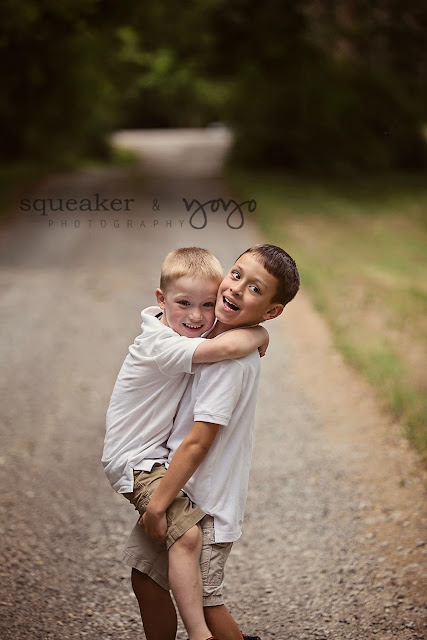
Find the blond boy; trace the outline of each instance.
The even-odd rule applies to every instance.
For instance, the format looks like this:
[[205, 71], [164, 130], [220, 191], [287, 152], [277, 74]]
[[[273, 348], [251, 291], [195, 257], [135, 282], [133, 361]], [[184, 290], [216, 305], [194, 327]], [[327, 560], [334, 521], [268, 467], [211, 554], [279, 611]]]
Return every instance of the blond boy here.
[[[268, 333], [260, 327], [246, 329], [214, 341], [200, 337], [213, 326], [217, 291], [222, 277], [222, 269], [215, 257], [206, 250], [197, 248], [177, 249], [167, 256], [162, 268], [160, 288], [155, 291], [159, 307], [150, 307], [142, 312], [142, 332], [131, 346], [117, 378], [107, 414], [107, 427], [102, 460], [105, 471], [114, 489], [126, 496], [143, 517], [149, 502], [164, 474], [169, 452], [166, 443], [171, 431], [173, 418], [195, 363], [211, 363], [227, 359], [240, 358], [260, 347], [265, 351]], [[199, 562], [201, 547], [201, 530], [197, 523], [205, 516], [204, 512], [187, 498], [179, 488], [164, 513], [166, 526], [164, 531], [169, 563], [168, 578], [181, 615], [191, 640], [205, 640], [212, 635], [204, 619], [202, 603], [202, 583]]]

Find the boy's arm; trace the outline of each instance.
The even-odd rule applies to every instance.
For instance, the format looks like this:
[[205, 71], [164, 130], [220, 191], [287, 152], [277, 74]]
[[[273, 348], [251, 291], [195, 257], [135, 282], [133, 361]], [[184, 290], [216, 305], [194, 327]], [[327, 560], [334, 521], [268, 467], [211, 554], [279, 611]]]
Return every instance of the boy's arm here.
[[164, 543], [167, 528], [166, 517], [166, 510], [205, 458], [220, 428], [218, 424], [196, 421], [192, 429], [176, 451], [166, 473], [152, 497], [143, 516], [140, 521], [143, 525], [146, 534], [153, 539], [157, 539]]
[[269, 340], [269, 335], [266, 329], [260, 326], [256, 326], [228, 331], [214, 339], [206, 340], [196, 348], [192, 360], [193, 364], [218, 362], [223, 360], [236, 359], [246, 356], [256, 349], [258, 349], [261, 357], [265, 354]]

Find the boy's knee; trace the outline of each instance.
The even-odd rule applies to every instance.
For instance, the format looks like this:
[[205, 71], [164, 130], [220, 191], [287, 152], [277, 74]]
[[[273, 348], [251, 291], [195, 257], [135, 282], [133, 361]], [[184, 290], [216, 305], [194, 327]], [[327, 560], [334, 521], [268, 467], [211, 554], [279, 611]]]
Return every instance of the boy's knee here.
[[177, 545], [176, 546], [176, 550], [180, 549], [181, 551], [185, 551], [190, 553], [195, 551], [200, 548], [202, 538], [202, 534], [201, 529], [199, 525], [194, 525], [177, 540], [173, 546]]

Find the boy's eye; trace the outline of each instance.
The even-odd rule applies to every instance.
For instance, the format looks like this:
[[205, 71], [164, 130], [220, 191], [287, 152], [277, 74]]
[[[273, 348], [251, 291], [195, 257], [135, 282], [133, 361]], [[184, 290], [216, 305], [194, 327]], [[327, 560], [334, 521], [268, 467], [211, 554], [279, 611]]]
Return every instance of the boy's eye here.
[[255, 285], [251, 285], [250, 288], [250, 289], [256, 293], [260, 293], [260, 292], [259, 288]]
[[231, 274], [234, 278], [239, 279], [240, 277], [240, 273], [237, 271], [233, 270], [232, 272], [231, 270]]
[[215, 306], [213, 302], [207, 302], [202, 306], [207, 307], [213, 307]]
[[188, 306], [190, 303], [188, 301], [184, 300], [180, 301], [178, 301], [178, 304], [184, 306]]

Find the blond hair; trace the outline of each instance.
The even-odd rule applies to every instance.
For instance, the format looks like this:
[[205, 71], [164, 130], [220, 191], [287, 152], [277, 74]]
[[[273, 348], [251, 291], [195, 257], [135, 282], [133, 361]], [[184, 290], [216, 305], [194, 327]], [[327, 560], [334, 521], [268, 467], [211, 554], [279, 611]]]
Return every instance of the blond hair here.
[[168, 254], [163, 262], [161, 270], [160, 288], [164, 294], [171, 282], [179, 278], [187, 276], [192, 277], [199, 277], [220, 282], [223, 278], [223, 270], [221, 265], [217, 259], [212, 253], [205, 249], [196, 247], [186, 247], [177, 249]]

